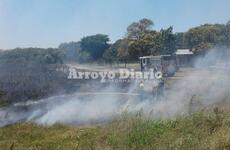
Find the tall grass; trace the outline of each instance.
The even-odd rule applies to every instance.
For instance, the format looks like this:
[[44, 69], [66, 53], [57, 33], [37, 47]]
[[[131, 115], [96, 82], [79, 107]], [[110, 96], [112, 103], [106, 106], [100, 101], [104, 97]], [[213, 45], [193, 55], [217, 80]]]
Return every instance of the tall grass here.
[[6, 150], [11, 149], [40, 149], [44, 150], [73, 149], [145, 149], [230, 149], [230, 109], [221, 109], [216, 107], [212, 109], [196, 113], [190, 116], [180, 117], [173, 120], [152, 120], [139, 116], [124, 115], [123, 117], [115, 119], [107, 124], [94, 125], [90, 126], [74, 126], [57, 124], [49, 127], [37, 125], [30, 123], [20, 123], [4, 127], [0, 129], [0, 149]]

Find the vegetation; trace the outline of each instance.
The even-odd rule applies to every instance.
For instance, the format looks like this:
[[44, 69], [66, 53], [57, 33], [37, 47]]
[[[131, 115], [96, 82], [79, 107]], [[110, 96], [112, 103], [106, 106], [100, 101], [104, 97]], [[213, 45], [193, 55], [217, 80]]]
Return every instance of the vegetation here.
[[80, 61], [81, 58], [79, 54], [81, 50], [81, 43], [79, 42], [70, 42], [68, 43], [61, 43], [58, 48], [65, 54], [65, 61]]
[[43, 64], [59, 64], [63, 63], [64, 55], [64, 53], [58, 49], [48, 48], [50, 49], [34, 48], [17, 48], [15, 49], [6, 51], [2, 51], [0, 54], [0, 62], [1, 64], [8, 63], [16, 63], [14, 64], [20, 63], [24, 63]]
[[223, 24], [207, 24], [192, 28], [183, 33], [173, 33], [173, 28], [162, 29], [159, 31], [153, 30], [154, 22], [151, 20], [145, 18], [130, 24], [127, 28], [127, 30], [123, 38], [116, 41], [113, 44], [109, 44], [109, 36], [102, 34], [98, 34], [84, 37], [78, 42], [63, 43], [59, 45], [59, 48], [51, 48], [47, 49], [37, 48], [17, 48], [12, 50], [4, 51], [0, 50], [0, 67], [1, 71], [0, 78], [0, 90], [3, 93], [0, 98], [4, 100], [17, 98], [18, 100], [23, 99], [32, 99], [36, 97], [47, 95], [49, 93], [53, 93], [57, 91], [62, 91], [63, 89], [61, 85], [65, 85], [66, 77], [62, 78], [64, 74], [60, 74], [54, 71], [56, 66], [71, 61], [75, 61], [80, 63], [97, 62], [105, 62], [111, 64], [115, 63], [119, 64], [124, 62], [125, 66], [128, 63], [137, 61], [139, 56], [148, 55], [173, 54], [177, 48], [189, 48], [197, 54], [204, 54], [207, 50], [216, 46], [222, 46], [229, 47], [230, 39], [230, 22]]
[[64, 54], [60, 50], [56, 49], [27, 48], [25, 49], [17, 48], [17, 49], [6, 51], [2, 51], [0, 54], [0, 68], [1, 72], [0, 77], [0, 103], [5, 103], [5, 102], [9, 103], [24, 100], [41, 98], [46, 96], [51, 95], [56, 92], [61, 90], [65, 84], [66, 78], [63, 73], [58, 72], [55, 70], [58, 66], [62, 64], [64, 59]]
[[230, 113], [229, 109], [221, 109], [216, 107], [214, 109], [197, 113], [187, 117], [180, 117], [173, 120], [157, 120], [157, 121], [146, 119], [140, 116], [132, 116], [126, 115], [107, 124], [95, 126], [80, 126], [82, 127], [63, 125], [57, 124], [49, 127], [26, 123], [20, 123], [4, 127], [0, 129], [0, 148], [4, 150], [7, 149], [41, 149], [45, 150], [70, 149], [230, 149], [230, 134], [229, 136], [230, 129]]
[[112, 44], [108, 44], [110, 38], [106, 35], [100, 34], [84, 37], [81, 41], [62, 44], [58, 47], [65, 50], [67, 49], [68, 53], [74, 54], [75, 59], [71, 59], [79, 62], [98, 61], [103, 61], [111, 64], [118, 62], [122, 62], [126, 63], [131, 61], [136, 60], [141, 56], [148, 55], [173, 54], [177, 49], [182, 48], [188, 48], [192, 50], [199, 55], [205, 53], [207, 50], [216, 46], [222, 46], [229, 47], [230, 39], [230, 22], [223, 24], [207, 24], [196, 27], [190, 29], [186, 32], [178, 33], [173, 33], [173, 26], [166, 29], [162, 29], [158, 31], [152, 29], [154, 25], [153, 21], [145, 18], [135, 22], [131, 23], [128, 27], [123, 39], [119, 39]]
[[108, 43], [109, 39], [107, 35], [100, 34], [96, 34], [98, 35], [89, 36], [82, 38], [81, 43], [81, 47], [83, 52], [86, 52], [90, 54], [90, 59], [94, 61], [101, 59], [105, 50], [109, 48], [109, 44]]
[[[135, 60], [144, 55], [173, 54], [177, 48], [190, 48], [197, 54], [202, 54], [212, 47], [219, 45], [229, 47], [230, 41], [230, 21], [226, 24], [206, 24], [191, 29], [184, 33], [173, 33], [173, 27], [157, 31], [152, 29], [154, 22], [145, 18], [131, 24], [127, 27], [127, 31], [123, 39], [119, 39], [114, 44], [109, 44], [109, 37], [103, 34], [99, 34], [83, 37], [80, 42], [61, 43], [58, 49], [24, 48], [19, 48], [7, 51], [0, 51], [0, 106], [5, 106], [6, 104], [24, 100], [42, 98], [60, 92], [70, 91], [69, 85], [66, 76], [63, 72], [56, 72], [57, 66], [63, 65], [64, 61], [91, 62], [97, 62], [104, 61], [111, 64], [115, 62], [122, 62], [126, 63]], [[50, 127], [37, 125], [30, 123], [20, 123], [0, 128], [0, 149], [102, 149], [199, 149], [230, 149], [230, 135], [228, 134], [230, 130], [230, 112], [228, 107], [222, 110], [215, 108], [215, 109], [197, 113], [190, 116], [177, 118], [173, 120], [151, 120], [138, 115], [134, 116], [126, 114], [122, 118], [117, 118], [109, 123], [91, 127], [86, 127], [66, 126], [58, 124]]]

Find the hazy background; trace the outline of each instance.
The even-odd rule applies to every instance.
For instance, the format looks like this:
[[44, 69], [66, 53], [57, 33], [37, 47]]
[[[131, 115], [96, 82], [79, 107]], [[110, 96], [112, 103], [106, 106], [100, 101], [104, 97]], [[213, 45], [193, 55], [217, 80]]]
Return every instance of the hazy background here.
[[78, 41], [84, 36], [99, 33], [108, 34], [112, 42], [113, 42], [124, 35], [127, 26], [132, 22], [145, 17], [155, 21], [155, 29], [165, 28], [174, 25], [174, 32], [186, 31], [191, 27], [206, 23], [226, 23], [230, 18], [230, 0], [175, 0], [173, 1], [167, 0], [98, 0], [20, 0], [0, 0], [0, 49], [9, 49], [17, 47], [57, 47], [61, 42]]

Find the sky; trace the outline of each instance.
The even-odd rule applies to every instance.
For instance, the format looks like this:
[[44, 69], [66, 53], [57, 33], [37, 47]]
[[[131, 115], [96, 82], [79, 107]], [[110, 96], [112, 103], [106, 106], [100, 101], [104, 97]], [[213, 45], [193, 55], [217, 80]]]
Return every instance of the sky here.
[[0, 0], [0, 49], [10, 49], [18, 47], [40, 47], [44, 48], [53, 47], [58, 47], [59, 43], [74, 41], [79, 41], [82, 37], [99, 33], [109, 35], [112, 43], [125, 35], [126, 29], [129, 24], [142, 18], [150, 18], [154, 23], [153, 29], [158, 30], [172, 26], [174, 27], [174, 32], [183, 32], [192, 27], [207, 23], [226, 23], [230, 18], [230, 0]]

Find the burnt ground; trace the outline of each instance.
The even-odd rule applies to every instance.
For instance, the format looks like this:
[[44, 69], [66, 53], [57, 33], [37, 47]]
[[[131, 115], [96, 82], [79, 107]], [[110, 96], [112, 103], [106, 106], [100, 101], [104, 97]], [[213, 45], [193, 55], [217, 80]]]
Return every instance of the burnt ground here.
[[[70, 88], [66, 95], [61, 94], [60, 96], [55, 96], [43, 99], [37, 101], [31, 100], [24, 102], [20, 102], [8, 107], [4, 107], [0, 109], [0, 123], [2, 127], [7, 124], [11, 124], [20, 121], [26, 121], [31, 116], [31, 112], [36, 112], [37, 117], [33, 115], [34, 119], [38, 118], [48, 111], [52, 107], [52, 103], [58, 104], [62, 104], [68, 102], [68, 100], [71, 100], [76, 97], [82, 101], [86, 101], [91, 100], [97, 98], [101, 99], [106, 98], [118, 97], [119, 97], [121, 105], [125, 101], [123, 100], [135, 99], [139, 98], [138, 87], [139, 83], [129, 82], [116, 83], [106, 82], [102, 82], [99, 80], [68, 80], [69, 84], [72, 89]], [[211, 80], [216, 78], [220, 78], [224, 80], [224, 78], [229, 77], [228, 71], [218, 68], [219, 72], [224, 72], [218, 74], [221, 74], [217, 76], [213, 75], [217, 72], [216, 67], [214, 70], [212, 67], [207, 69], [195, 68], [180, 68], [174, 77], [170, 77], [165, 79], [165, 90], [169, 90], [172, 88], [182, 80], [186, 80], [188, 77], [193, 80], [195, 80], [202, 75], [209, 75], [204, 77], [208, 80], [206, 81]], [[15, 120], [15, 114], [17, 115]], [[228, 83], [229, 80], [225, 82]], [[196, 86], [199, 87], [199, 85]]]

